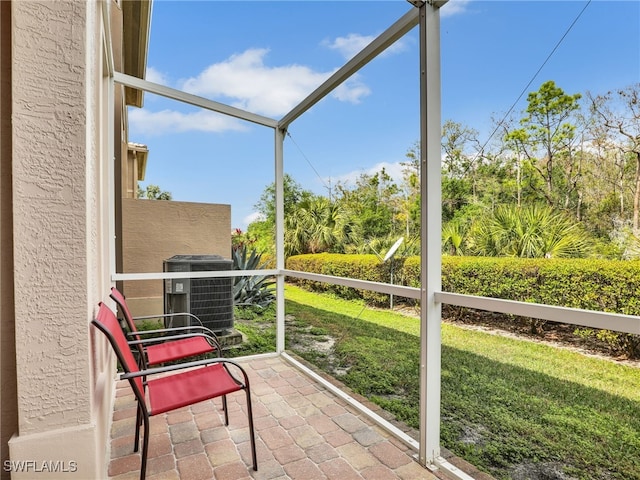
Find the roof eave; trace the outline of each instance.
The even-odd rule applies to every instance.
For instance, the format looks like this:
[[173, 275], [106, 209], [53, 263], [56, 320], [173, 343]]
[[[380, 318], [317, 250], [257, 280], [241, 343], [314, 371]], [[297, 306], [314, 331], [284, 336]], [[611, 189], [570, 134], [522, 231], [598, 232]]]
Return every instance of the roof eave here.
[[[139, 78], [144, 79], [146, 74], [146, 69], [150, 29], [152, 0], [122, 0], [123, 22], [123, 39], [124, 73]], [[125, 101], [127, 105], [143, 107], [143, 91], [129, 87], [125, 87]]]

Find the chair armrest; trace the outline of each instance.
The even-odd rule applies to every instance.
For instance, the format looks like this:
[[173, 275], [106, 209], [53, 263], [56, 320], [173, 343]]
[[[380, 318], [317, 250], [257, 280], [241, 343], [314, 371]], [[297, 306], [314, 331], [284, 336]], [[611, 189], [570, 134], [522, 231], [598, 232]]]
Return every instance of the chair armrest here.
[[185, 316], [189, 317], [194, 320], [200, 326], [204, 328], [202, 321], [196, 315], [186, 312], [182, 312], [178, 313], [172, 313], [152, 315], [141, 316], [133, 317], [133, 320], [143, 320], [157, 318], [159, 319], [164, 318], [172, 318], [176, 316]]
[[162, 334], [166, 333], [173, 334], [172, 332], [180, 332], [201, 333], [213, 337], [217, 339], [217, 335], [213, 331], [206, 327], [205, 326], [197, 326], [176, 327], [160, 329], [148, 330], [137, 330], [134, 332], [126, 332], [129, 337], [149, 335], [156, 334]]
[[210, 343], [214, 347], [221, 353], [221, 346], [217, 338], [218, 337], [208, 335], [205, 333], [184, 333], [186, 334], [173, 335], [158, 337], [149, 338], [136, 340], [129, 340], [126, 342], [130, 345], [149, 345], [165, 343], [165, 342], [189, 338], [202, 337]]

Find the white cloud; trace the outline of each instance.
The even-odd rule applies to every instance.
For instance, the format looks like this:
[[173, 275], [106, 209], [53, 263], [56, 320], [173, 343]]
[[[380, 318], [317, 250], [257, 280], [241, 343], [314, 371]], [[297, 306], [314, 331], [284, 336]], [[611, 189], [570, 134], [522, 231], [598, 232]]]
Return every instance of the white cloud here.
[[[334, 71], [315, 71], [309, 67], [295, 64], [280, 66], [269, 66], [265, 64], [268, 49], [249, 49], [239, 54], [235, 54], [223, 61], [210, 66], [197, 76], [185, 80], [180, 88], [187, 92], [203, 96], [225, 100], [234, 106], [252, 112], [274, 117], [284, 115], [329, 77]], [[340, 93], [334, 96], [340, 100], [352, 102], [357, 101], [369, 91], [361, 82], [353, 81], [342, 84]]]
[[145, 77], [146, 80], [155, 83], [163, 85], [169, 85], [169, 81], [165, 74], [162, 73], [156, 69], [152, 67], [147, 67]]
[[264, 216], [261, 213], [257, 212], [252, 212], [252, 213], [243, 218], [242, 222], [245, 227], [255, 221], [262, 220], [264, 220]]
[[338, 37], [332, 41], [326, 41], [322, 43], [331, 49], [336, 50], [346, 59], [350, 59], [366, 47], [369, 43], [375, 39], [375, 36], [360, 35], [360, 34], [351, 33], [344, 37]]
[[[364, 35], [353, 33], [351, 33], [346, 36], [336, 38], [332, 41], [327, 40], [323, 42], [323, 45], [331, 49], [338, 51], [345, 59], [349, 60], [363, 49], [376, 38], [376, 36], [370, 35]], [[401, 39], [386, 49], [382, 55], [393, 54], [405, 50], [405, 42]]]
[[170, 133], [176, 133], [190, 131], [217, 132], [234, 131], [242, 131], [247, 128], [236, 119], [212, 112], [203, 110], [192, 113], [185, 113], [169, 110], [164, 110], [157, 112], [153, 112], [143, 109], [130, 109], [128, 116], [129, 124], [134, 134], [158, 135]]
[[[280, 66], [271, 66], [264, 64], [269, 49], [249, 49], [210, 66], [198, 75], [179, 82], [177, 88], [186, 92], [217, 100], [247, 111], [277, 118], [287, 113], [336, 71], [316, 71], [307, 66], [295, 64]], [[194, 130], [212, 132], [237, 131], [245, 129], [244, 125], [236, 119], [208, 111], [202, 111], [187, 114], [171, 110], [152, 112], [147, 109], [139, 110], [131, 109], [128, 120], [135, 133], [154, 135]], [[343, 102], [359, 103], [363, 98], [371, 93], [371, 89], [355, 74], [332, 92], [331, 97]], [[147, 67], [146, 79], [157, 84], [170, 85], [167, 76], [152, 67]]]
[[338, 100], [351, 103], [359, 103], [362, 97], [367, 96], [371, 93], [371, 89], [361, 81], [357, 74], [356, 74], [340, 85], [333, 91], [331, 95]]
[[450, 0], [440, 9], [441, 17], [449, 17], [458, 14], [465, 13], [469, 4], [472, 0]]

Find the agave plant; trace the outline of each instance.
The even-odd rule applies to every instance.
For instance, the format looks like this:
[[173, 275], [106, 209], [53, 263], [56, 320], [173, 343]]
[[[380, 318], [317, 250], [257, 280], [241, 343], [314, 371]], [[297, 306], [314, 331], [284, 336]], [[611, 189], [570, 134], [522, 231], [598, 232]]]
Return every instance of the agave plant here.
[[[234, 277], [233, 293], [235, 306], [257, 306], [261, 308], [265, 308], [275, 300], [274, 288], [275, 282], [272, 277], [261, 275], [244, 276]], [[257, 253], [255, 249], [248, 254], [246, 244], [232, 250], [233, 264], [233, 270], [258, 270], [263, 269], [267, 266], [267, 262], [262, 262], [262, 254]]]

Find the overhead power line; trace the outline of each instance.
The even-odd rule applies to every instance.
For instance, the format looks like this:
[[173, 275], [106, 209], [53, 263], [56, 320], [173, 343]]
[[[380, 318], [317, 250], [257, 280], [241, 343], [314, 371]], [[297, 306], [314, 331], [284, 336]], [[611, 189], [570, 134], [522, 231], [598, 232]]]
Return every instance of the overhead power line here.
[[[584, 6], [559, 40], [527, 84], [502, 118], [497, 124], [491, 134], [482, 146], [479, 152], [483, 152], [486, 146], [506, 119], [510, 114], [542, 70], [554, 54], [590, 4], [593, 0], [588, 0]], [[475, 156], [477, 157], [480, 153]]]
[[291, 140], [305, 160], [314, 172], [326, 189], [331, 193], [331, 191], [330, 187], [324, 180], [311, 162], [307, 157], [302, 150], [295, 141], [291, 135], [289, 131], [287, 131], [286, 134]]

